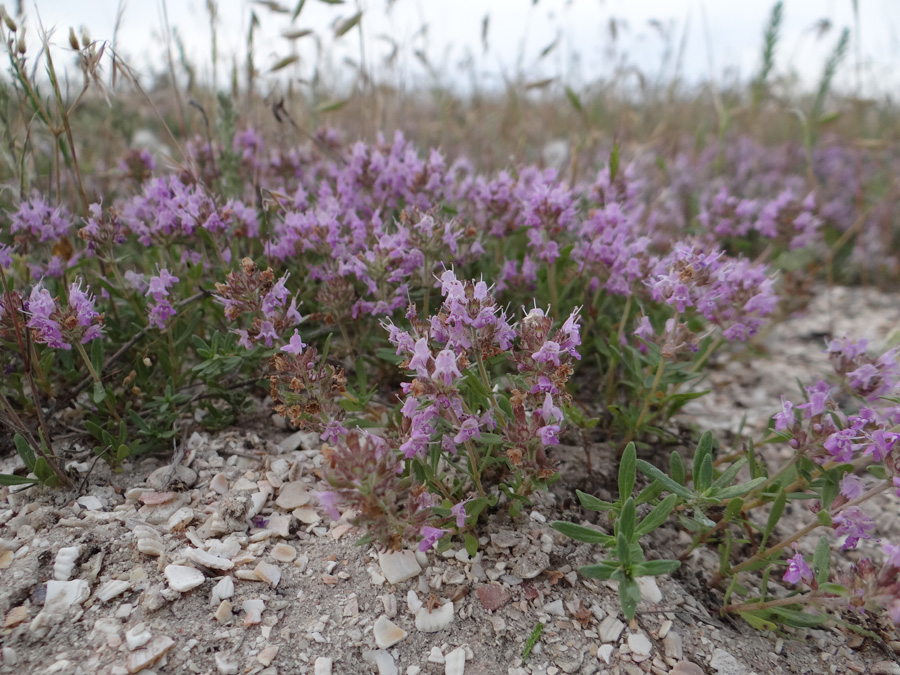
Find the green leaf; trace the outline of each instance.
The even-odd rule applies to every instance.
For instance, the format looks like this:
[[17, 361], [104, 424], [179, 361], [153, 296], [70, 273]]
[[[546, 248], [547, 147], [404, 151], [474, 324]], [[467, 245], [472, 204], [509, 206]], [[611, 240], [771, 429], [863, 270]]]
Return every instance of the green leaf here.
[[729, 500], [741, 496], [754, 489], [766, 481], [765, 477], [760, 476], [747, 482], [717, 491], [715, 495], [720, 501]]
[[576, 489], [576, 493], [582, 506], [588, 510], [600, 512], [607, 511], [614, 509], [615, 505], [588, 494]]
[[27, 484], [34, 484], [38, 482], [36, 478], [7, 474], [0, 474], [0, 485], [13, 486]]
[[335, 29], [335, 38], [338, 39], [342, 37], [360, 23], [363, 14], [361, 11], [346, 20], [341, 22]]
[[880, 464], [873, 464], [865, 468], [869, 473], [880, 480], [886, 480], [888, 476], [885, 466]]
[[523, 651], [522, 660], [523, 664], [527, 660], [534, 646], [540, 638], [544, 625], [540, 622], [538, 622], [527, 640]]
[[725, 519], [729, 522], [735, 519], [741, 512], [744, 502], [739, 496], [734, 498], [730, 499], [726, 508]]
[[616, 541], [616, 547], [617, 557], [621, 564], [621, 566], [627, 568], [632, 564], [631, 548], [629, 539], [624, 535], [626, 534], [620, 532], [617, 536]]
[[100, 339], [96, 339], [91, 342], [91, 354], [90, 356], [91, 362], [95, 370], [98, 374], [102, 374], [104, 363], [104, 340]]
[[611, 151], [609, 161], [609, 179], [610, 183], [614, 182], [618, 173], [620, 156], [620, 147], [618, 142], [615, 142]]
[[819, 591], [843, 597], [847, 596], [849, 592], [845, 586], [835, 583], [819, 583]]
[[578, 567], [578, 570], [581, 575], [587, 578], [602, 580], [606, 580], [610, 578], [615, 571], [619, 569], [620, 565], [615, 561], [601, 561], [600, 563]]
[[374, 536], [370, 533], [366, 534], [355, 541], [353, 545], [356, 546], [364, 546], [370, 544], [374, 540]]
[[552, 523], [552, 527], [566, 536], [573, 539], [587, 543], [596, 543], [601, 544], [605, 547], [611, 547], [615, 540], [612, 536], [603, 533], [593, 528], [587, 527], [564, 521], [556, 521]]
[[478, 540], [470, 533], [465, 533], [465, 549], [470, 558], [474, 558], [476, 556], [478, 549]]
[[621, 458], [618, 475], [618, 479], [619, 495], [621, 500], [627, 500], [632, 494], [636, 476], [636, 451], [634, 443], [630, 442], [626, 447]]
[[676, 482], [662, 471], [645, 461], [638, 459], [636, 463], [637, 468], [643, 473], [648, 476], [659, 481], [671, 492], [686, 499], [691, 499], [695, 496], [690, 490]]
[[832, 519], [828, 511], [823, 509], [816, 514], [819, 524], [826, 527], [830, 527], [832, 524]]
[[[701, 492], [707, 488], [699, 489], [698, 477], [702, 471], [702, 467], [706, 457], [711, 455], [713, 438], [711, 431], [707, 430], [701, 436], [694, 454], [692, 476], [698, 492]], [[709, 487], [708, 483], [705, 487]]]
[[773, 630], [776, 628], [776, 624], [768, 619], [770, 615], [767, 610], [755, 610], [753, 611], [748, 611], [738, 612], [739, 616], [745, 620], [750, 626], [758, 630]]
[[711, 487], [716, 488], [724, 488], [730, 485], [740, 470], [747, 462], [747, 458], [742, 458], [735, 462], [712, 483]]
[[673, 450], [670, 456], [670, 470], [669, 472], [673, 480], [679, 484], [683, 485], [685, 478], [685, 469], [683, 460], [681, 456], [678, 452]]
[[344, 107], [348, 101], [346, 100], [329, 100], [321, 102], [316, 106], [315, 111], [319, 113], [325, 113], [337, 111]]
[[792, 610], [785, 607], [774, 607], [768, 610], [784, 624], [798, 628], [807, 628], [819, 626], [826, 622], [831, 618], [827, 615], [817, 615], [806, 612]]
[[626, 619], [630, 621], [634, 618], [637, 606], [641, 599], [641, 594], [640, 587], [636, 580], [629, 577], [620, 580], [618, 589], [621, 607]]
[[31, 446], [21, 434], [17, 433], [14, 437], [14, 442], [19, 455], [26, 467], [30, 472], [34, 472], [35, 462], [35, 454]]
[[106, 392], [101, 381], [94, 382], [92, 399], [95, 404], [98, 405], [102, 404], [106, 398]]
[[633, 498], [629, 497], [623, 505], [622, 510], [616, 522], [616, 530], [617, 534], [624, 535], [629, 542], [633, 540], [635, 532], [636, 512]]
[[35, 462], [34, 473], [41, 485], [54, 486], [60, 481], [47, 462], [43, 457], [38, 457]]
[[661, 493], [665, 491], [665, 487], [659, 480], [655, 480], [641, 491], [635, 499], [635, 504], [636, 506], [653, 501], [658, 498]]
[[773, 503], [763, 535], [759, 546], [759, 550], [765, 550], [768, 539], [775, 527], [784, 511], [787, 500], [787, 494], [782, 486], [779, 491]]
[[570, 86], [566, 86], [565, 89], [566, 96], [573, 107], [578, 113], [583, 114], [584, 110], [579, 96]]
[[681, 566], [681, 562], [676, 560], [654, 560], [644, 562], [634, 567], [633, 571], [634, 577], [647, 576], [657, 576], [666, 574], [670, 574], [676, 570]]
[[827, 535], [822, 535], [819, 539], [815, 551], [813, 559], [813, 570], [816, 580], [820, 585], [828, 581], [830, 569], [831, 553], [829, 538]]
[[707, 454], [702, 462], [699, 474], [694, 474], [695, 492], [702, 494], [706, 492], [711, 486], [713, 475], [713, 462], [711, 454]]
[[635, 534], [639, 538], [651, 532], [663, 524], [668, 517], [675, 505], [677, 500], [677, 495], [671, 494], [653, 508], [642, 520], [635, 530]]
[[299, 0], [292, 14], [291, 21], [292, 23], [298, 17], [302, 10], [305, 4], [306, 0]]

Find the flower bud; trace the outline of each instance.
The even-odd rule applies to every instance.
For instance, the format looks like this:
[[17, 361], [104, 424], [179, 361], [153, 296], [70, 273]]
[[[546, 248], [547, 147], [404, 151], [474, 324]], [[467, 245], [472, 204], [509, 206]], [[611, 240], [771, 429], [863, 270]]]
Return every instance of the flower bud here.
[[80, 51], [80, 46], [78, 40], [72, 27], [70, 27], [69, 36], [69, 43], [73, 50]]
[[7, 13], [4, 7], [0, 6], [0, 13], [8, 29], [12, 32], [17, 32], [17, 26], [15, 22]]
[[150, 358], [148, 357], [144, 357], [142, 361], [143, 363], [146, 367], [150, 367], [152, 366], [152, 362]]

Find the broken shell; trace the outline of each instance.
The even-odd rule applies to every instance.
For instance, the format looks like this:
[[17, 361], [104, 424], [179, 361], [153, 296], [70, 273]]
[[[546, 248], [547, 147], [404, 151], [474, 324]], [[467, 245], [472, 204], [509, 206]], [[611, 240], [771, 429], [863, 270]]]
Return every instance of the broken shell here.
[[193, 567], [171, 564], [166, 566], [164, 573], [172, 589], [181, 592], [186, 592], [203, 584], [205, 577], [202, 572]]
[[65, 547], [60, 549], [57, 554], [54, 565], [54, 579], [60, 581], [68, 581], [74, 568], [75, 563], [80, 553], [80, 547], [75, 546], [71, 547]]

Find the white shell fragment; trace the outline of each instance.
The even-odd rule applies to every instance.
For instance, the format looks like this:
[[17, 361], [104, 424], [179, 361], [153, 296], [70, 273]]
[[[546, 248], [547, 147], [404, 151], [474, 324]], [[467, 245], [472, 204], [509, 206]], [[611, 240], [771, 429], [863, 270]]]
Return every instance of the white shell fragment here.
[[362, 659], [371, 665], [376, 667], [379, 675], [398, 675], [398, 669], [393, 658], [388, 651], [380, 650], [367, 650], [362, 653]]
[[175, 643], [172, 638], [165, 636], [160, 636], [152, 640], [145, 649], [140, 649], [129, 654], [126, 664], [129, 673], [136, 673], [146, 668], [165, 654]]
[[243, 620], [244, 626], [254, 625], [260, 623], [262, 619], [261, 614], [265, 607], [264, 601], [260, 599], [249, 599], [242, 602], [242, 609], [245, 615]]
[[445, 675], [464, 675], [466, 656], [465, 648], [459, 647], [445, 656]]
[[379, 553], [379, 561], [383, 574], [391, 584], [397, 584], [414, 577], [421, 573], [421, 567], [413, 552], [408, 550], [394, 552], [383, 552]]
[[208, 568], [225, 571], [232, 569], [235, 565], [231, 560], [211, 554], [201, 550], [190, 548], [185, 553], [186, 557], [193, 562]]
[[147, 644], [151, 640], [152, 635], [146, 624], [142, 622], [134, 626], [125, 633], [126, 644], [129, 650], [133, 651]]
[[146, 537], [138, 540], [137, 545], [138, 551], [148, 556], [157, 557], [161, 556], [165, 552], [165, 547], [162, 542], [155, 538]]
[[203, 584], [205, 577], [203, 573], [195, 568], [187, 566], [170, 564], [166, 566], [164, 573], [172, 589], [181, 592], [186, 592]]
[[281, 578], [281, 571], [277, 566], [266, 562], [261, 562], [255, 567], [254, 571], [255, 575], [262, 581], [276, 588]]
[[445, 629], [453, 622], [454, 616], [454, 607], [451, 601], [429, 612], [426, 606], [416, 612], [415, 623], [416, 627], [419, 631], [428, 633], [435, 632]]
[[222, 600], [233, 597], [234, 593], [234, 584], [233, 579], [229, 576], [224, 576], [213, 588], [211, 595], [211, 604], [217, 604]]
[[311, 500], [311, 496], [305, 488], [304, 484], [298, 481], [293, 481], [284, 484], [278, 497], [275, 502], [277, 506], [287, 511], [291, 511], [299, 507], [306, 505]]
[[373, 633], [376, 644], [379, 648], [385, 649], [390, 647], [397, 643], [407, 636], [406, 632], [387, 618], [386, 616], [382, 615], [376, 621], [373, 627]]
[[228, 492], [228, 482], [225, 474], [220, 472], [215, 475], [210, 482], [209, 488], [218, 494], [223, 495]]
[[275, 545], [270, 553], [271, 557], [277, 561], [282, 562], [292, 562], [296, 556], [296, 549], [292, 546], [280, 542], [279, 544]]
[[95, 597], [101, 602], [106, 602], [130, 589], [131, 585], [128, 581], [114, 579], [107, 582], [97, 590]]
[[54, 565], [54, 579], [58, 581], [69, 581], [76, 561], [80, 553], [80, 547], [74, 546], [72, 547], [65, 547], [60, 549], [57, 554]]
[[182, 530], [190, 524], [194, 517], [194, 511], [189, 507], [181, 507], [170, 516], [166, 524], [166, 529], [170, 531], [175, 531]]
[[328, 657], [318, 657], [315, 662], [314, 669], [314, 675], [332, 675], [333, 660]]

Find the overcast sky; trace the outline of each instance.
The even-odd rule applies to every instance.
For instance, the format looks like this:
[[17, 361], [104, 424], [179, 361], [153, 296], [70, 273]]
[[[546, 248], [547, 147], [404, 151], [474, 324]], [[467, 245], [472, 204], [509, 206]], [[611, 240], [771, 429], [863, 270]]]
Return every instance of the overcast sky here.
[[[551, 77], [577, 86], [609, 76], [624, 59], [652, 79], [673, 75], [682, 38], [686, 36], [679, 74], [691, 84], [714, 77], [720, 82], [738, 76], [748, 80], [758, 67], [764, 28], [773, 3], [761, 0], [569, 0], [421, 0], [351, 0], [334, 6], [321, 0], [307, 0], [299, 17], [291, 24], [290, 14], [274, 13], [261, 4], [242, 0], [218, 0], [218, 70], [220, 82], [225, 82], [234, 57], [243, 64], [252, 11], [259, 21], [254, 52], [257, 67], [264, 71], [295, 50], [301, 57], [300, 63], [280, 73], [302, 79], [311, 78], [315, 59], [314, 38], [309, 36], [293, 42], [281, 36], [283, 31], [312, 28], [330, 55], [329, 77], [351, 78], [352, 68], [344, 60], [360, 61], [360, 34], [354, 29], [334, 43], [334, 26], [362, 8], [366, 67], [407, 86], [429, 82], [429, 75], [415, 51], [425, 55], [443, 84], [467, 88], [474, 78], [482, 87], [501, 86], [505, 78], [533, 81]], [[797, 72], [807, 86], [814, 86], [844, 26], [854, 30], [853, 0], [786, 0], [776, 70]], [[859, 0], [861, 42], [852, 42], [836, 83], [847, 91], [857, 87], [857, 60], [865, 95], [886, 95], [900, 82], [900, 39], [900, 0]], [[69, 26], [87, 26], [93, 40], [113, 39], [117, 0], [38, 0], [25, 6], [33, 38], [35, 7], [46, 27], [56, 26], [56, 43], [65, 46]], [[164, 52], [161, 1], [126, 2], [118, 40], [118, 51], [139, 69], [150, 63], [160, 70]], [[211, 32], [206, 0], [169, 0], [167, 12], [201, 78], [211, 77]], [[396, 44], [398, 51], [394, 69], [377, 71]], [[663, 67], [667, 31], [673, 57]], [[617, 22], [617, 40], [611, 38], [610, 20]], [[279, 0], [292, 12], [298, 0]], [[817, 29], [825, 19], [831, 27], [821, 35]], [[556, 47], [541, 59], [540, 53], [556, 40]], [[488, 20], [486, 42], [482, 38], [485, 16]]]

